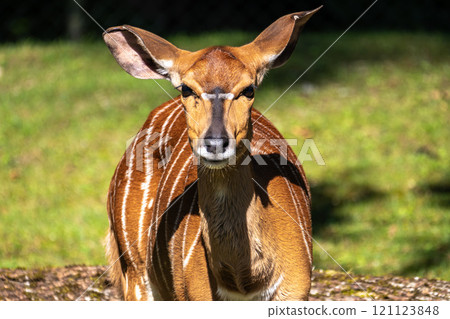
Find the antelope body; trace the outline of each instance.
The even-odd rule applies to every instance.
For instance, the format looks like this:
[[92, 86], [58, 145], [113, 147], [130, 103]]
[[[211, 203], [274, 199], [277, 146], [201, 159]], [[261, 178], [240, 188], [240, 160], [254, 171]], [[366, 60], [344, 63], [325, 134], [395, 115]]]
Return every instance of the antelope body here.
[[120, 286], [124, 300], [306, 300], [309, 295], [312, 258], [310, 207], [310, 193], [303, 170], [293, 152], [273, 125], [252, 107], [255, 88], [259, 85], [268, 69], [280, 66], [288, 59], [295, 47], [300, 30], [316, 10], [287, 15], [277, 20], [250, 43], [241, 47], [213, 47], [194, 52], [181, 50], [154, 34], [131, 26], [114, 27], [107, 30], [104, 39], [119, 64], [126, 71], [137, 78], [150, 79], [166, 78], [182, 92], [181, 96], [167, 102], [153, 110], [118, 164], [110, 185], [108, 200], [109, 231], [107, 245], [113, 280]]

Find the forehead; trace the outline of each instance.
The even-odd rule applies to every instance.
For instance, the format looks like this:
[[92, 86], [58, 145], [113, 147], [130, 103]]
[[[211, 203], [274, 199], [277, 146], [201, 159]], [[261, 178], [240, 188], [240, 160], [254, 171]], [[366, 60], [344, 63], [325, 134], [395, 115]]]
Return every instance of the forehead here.
[[234, 55], [224, 47], [213, 47], [201, 51], [192, 64], [184, 73], [182, 77], [182, 81], [194, 81], [201, 86], [204, 92], [210, 92], [220, 87], [224, 92], [230, 92], [237, 86], [241, 84], [247, 85], [253, 82], [253, 76], [248, 68]]

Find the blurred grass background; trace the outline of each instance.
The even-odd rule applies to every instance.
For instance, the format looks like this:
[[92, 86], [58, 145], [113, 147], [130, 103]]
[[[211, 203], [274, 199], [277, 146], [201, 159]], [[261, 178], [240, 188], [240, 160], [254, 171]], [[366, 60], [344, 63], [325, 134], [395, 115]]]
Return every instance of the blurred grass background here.
[[[447, 33], [374, 32], [354, 32], [346, 35], [274, 105], [266, 115], [279, 128], [286, 138], [313, 138], [326, 163], [326, 167], [305, 161], [304, 166], [313, 191], [313, 231], [315, 239], [347, 270], [357, 273], [374, 275], [389, 274], [450, 279], [450, 179], [449, 158], [450, 40]], [[0, 267], [59, 266], [69, 264], [106, 264], [102, 240], [107, 228], [106, 195], [111, 176], [125, 148], [126, 141], [136, 133], [151, 110], [170, 98], [154, 82], [134, 79], [120, 69], [102, 42], [50, 42], [22, 41], [0, 45], [0, 215]], [[255, 108], [264, 111], [340, 34], [331, 32], [304, 32], [292, 58], [283, 68], [271, 71], [257, 92]], [[216, 44], [239, 45], [251, 40], [255, 34], [240, 32], [209, 33], [172, 36], [168, 39], [181, 48], [193, 50]], [[338, 269], [336, 264], [316, 245], [314, 253], [316, 268]], [[174, 97], [177, 93], [166, 80], [158, 82]], [[298, 155], [302, 145], [293, 148]]]

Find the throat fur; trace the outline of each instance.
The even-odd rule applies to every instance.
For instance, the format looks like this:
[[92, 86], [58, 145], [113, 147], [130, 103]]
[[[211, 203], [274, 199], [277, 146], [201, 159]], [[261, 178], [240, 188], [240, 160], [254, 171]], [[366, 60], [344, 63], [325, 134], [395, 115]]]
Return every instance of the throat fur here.
[[239, 166], [228, 168], [225, 174], [219, 170], [213, 170], [205, 173], [212, 176], [203, 176], [199, 171], [199, 204], [203, 237], [211, 270], [219, 287], [231, 292], [249, 296], [254, 292], [262, 289], [268, 278], [272, 276], [274, 271], [271, 261], [270, 255], [264, 255], [262, 245], [261, 218], [259, 214], [261, 206], [255, 195], [251, 166]]

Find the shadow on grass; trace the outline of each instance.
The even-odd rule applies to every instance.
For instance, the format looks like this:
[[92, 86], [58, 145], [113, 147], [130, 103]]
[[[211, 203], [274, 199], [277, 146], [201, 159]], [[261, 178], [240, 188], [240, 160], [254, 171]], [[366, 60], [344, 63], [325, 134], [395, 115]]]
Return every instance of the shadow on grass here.
[[328, 181], [316, 184], [311, 186], [312, 200], [312, 215], [313, 231], [314, 235], [319, 235], [326, 230], [328, 226], [345, 222], [344, 217], [339, 211], [345, 206], [373, 201], [384, 197], [386, 195], [368, 185], [362, 185], [351, 182], [351, 177], [348, 177], [345, 186], [345, 190], [343, 187], [344, 183], [341, 182], [346, 180], [345, 176], [350, 176], [350, 174], [342, 174], [343, 176], [335, 179], [337, 180], [332, 182]]
[[437, 267], [446, 264], [448, 265], [450, 262], [450, 240], [446, 239], [439, 243], [432, 249], [427, 250], [418, 248], [414, 253], [414, 257], [412, 261], [407, 264], [401, 269], [400, 273], [403, 275], [412, 275], [417, 276], [417, 274], [425, 270]]
[[421, 190], [425, 191], [431, 194], [432, 196], [432, 202], [444, 208], [450, 208], [450, 179], [446, 179], [448, 180], [437, 181], [439, 182], [431, 183], [427, 184], [421, 187]]

